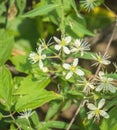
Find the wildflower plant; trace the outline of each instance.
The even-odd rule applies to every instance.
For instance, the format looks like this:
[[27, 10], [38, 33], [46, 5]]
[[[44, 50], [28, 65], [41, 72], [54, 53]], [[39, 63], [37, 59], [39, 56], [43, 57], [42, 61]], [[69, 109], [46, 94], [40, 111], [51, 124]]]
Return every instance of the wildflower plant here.
[[[116, 127], [116, 123], [117, 117], [113, 117], [116, 112], [117, 98], [117, 67], [116, 63], [113, 64], [111, 60], [111, 56], [108, 56], [109, 49], [112, 42], [116, 27], [113, 31], [104, 53], [98, 52], [93, 52], [91, 48], [91, 42], [84, 38], [88, 36], [94, 36], [95, 38], [94, 32], [90, 31], [87, 27], [84, 13], [87, 14], [98, 6], [105, 2], [102, 0], [80, 0], [78, 5], [74, 0], [43, 0], [38, 2], [34, 1], [34, 8], [30, 10], [31, 7], [27, 7], [25, 0], [23, 0], [5, 2], [1, 0], [0, 4], [0, 8], [4, 5], [0, 12], [0, 17], [3, 18], [3, 14], [7, 14], [5, 18], [5, 23], [3, 24], [0, 20], [0, 36], [1, 36], [0, 43], [0, 111], [0, 122], [3, 126], [0, 125], [0, 129], [19, 130], [49, 130], [58, 129], [65, 130], [86, 129], [105, 130], [105, 123], [108, 127], [108, 122], [112, 122], [110, 125], [110, 129]], [[61, 113], [73, 106], [73, 103], [77, 108], [77, 109], [70, 122], [60, 120]], [[115, 66], [114, 70], [110, 72], [107, 67], [113, 65]], [[47, 104], [47, 109], [43, 113], [44, 104]], [[77, 120], [76, 116], [78, 116], [78, 120], [83, 123], [77, 125]], [[17, 10], [16, 15], [11, 11], [12, 9]], [[31, 24], [35, 21], [36, 27]], [[89, 60], [89, 68], [86, 67]], [[17, 23], [12, 25], [12, 21]], [[82, 12], [84, 9], [88, 12]], [[7, 9], [5, 5], [9, 5]], [[5, 26], [3, 30], [1, 28], [1, 27]], [[43, 114], [43, 118], [39, 115]], [[22, 29], [20, 27], [24, 24]], [[24, 12], [29, 9], [30, 11]], [[13, 21], [11, 20], [14, 15]], [[30, 28], [33, 30], [28, 31]]]

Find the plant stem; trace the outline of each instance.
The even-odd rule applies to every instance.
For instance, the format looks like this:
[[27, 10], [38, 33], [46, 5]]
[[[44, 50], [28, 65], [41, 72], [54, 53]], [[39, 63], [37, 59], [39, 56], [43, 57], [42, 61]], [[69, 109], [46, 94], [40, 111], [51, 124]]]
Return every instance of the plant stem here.
[[85, 100], [81, 101], [81, 102], [74, 115], [68, 126], [66, 130], [70, 130], [71, 127], [74, 121], [80, 110], [85, 104], [86, 102], [86, 100]]

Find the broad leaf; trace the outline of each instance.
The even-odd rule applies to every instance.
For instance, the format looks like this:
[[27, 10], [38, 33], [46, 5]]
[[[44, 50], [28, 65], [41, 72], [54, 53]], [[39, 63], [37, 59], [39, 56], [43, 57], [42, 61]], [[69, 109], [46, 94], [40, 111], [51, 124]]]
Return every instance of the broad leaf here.
[[7, 108], [8, 109], [9, 109], [11, 105], [11, 101], [12, 89], [12, 81], [11, 74], [8, 69], [4, 66], [1, 66], [0, 69], [0, 76], [1, 74], [0, 79], [0, 97], [2, 104], [6, 106]]
[[13, 47], [14, 41], [14, 39], [12, 35], [6, 31], [4, 30], [0, 30], [0, 38], [1, 36], [0, 41], [0, 65], [3, 65], [8, 59], [11, 53]]
[[33, 109], [37, 108], [50, 101], [57, 98], [60, 98], [61, 96], [53, 92], [47, 91], [43, 89], [42, 90], [38, 91], [40, 90], [32, 90], [32, 92], [30, 94], [22, 96], [21, 95], [18, 99], [15, 107], [16, 111], [22, 111], [28, 109]]
[[26, 95], [31, 93], [36, 90], [36, 91], [40, 91], [40, 90], [45, 88], [50, 82], [50, 79], [48, 77], [44, 77], [40, 76], [40, 79], [38, 76], [38, 79], [34, 78], [30, 75], [24, 79], [21, 83], [20, 88], [19, 86], [18, 90], [15, 90], [17, 91], [13, 94], [18, 95], [18, 94], [22, 95]]
[[66, 18], [65, 25], [66, 23], [66, 30], [68, 34], [72, 36], [74, 34], [78, 37], [83, 37], [84, 35], [95, 36], [92, 32], [89, 31], [83, 23], [83, 21], [78, 20], [80, 19], [73, 18], [69, 16]]

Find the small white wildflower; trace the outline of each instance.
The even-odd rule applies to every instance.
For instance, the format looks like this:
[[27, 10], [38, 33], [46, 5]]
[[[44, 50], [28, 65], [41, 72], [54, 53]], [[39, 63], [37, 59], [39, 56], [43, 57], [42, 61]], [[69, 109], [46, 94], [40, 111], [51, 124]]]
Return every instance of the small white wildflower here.
[[63, 66], [66, 70], [70, 70], [69, 71], [66, 76], [66, 80], [67, 79], [71, 78], [74, 73], [80, 76], [83, 76], [84, 74], [85, 73], [81, 70], [77, 68], [78, 62], [78, 58], [77, 58], [73, 60], [73, 64], [72, 65], [65, 63], [64, 62]]
[[93, 82], [89, 81], [84, 78], [84, 80], [83, 81], [79, 81], [78, 85], [83, 85], [84, 87], [83, 92], [87, 94], [87, 96], [90, 92], [90, 91], [94, 89], [95, 87], [93, 84]]
[[92, 65], [94, 66], [94, 65], [98, 66], [99, 64], [102, 65], [109, 65], [111, 63], [108, 59], [111, 57], [107, 55], [102, 56], [99, 52], [99, 54], [96, 53], [95, 57], [94, 55], [91, 56], [95, 59], [94, 60], [98, 61]]
[[53, 43], [50, 42], [52, 38], [51, 37], [47, 43], [46, 42], [44, 39], [39, 39], [39, 43], [37, 43], [40, 47], [41, 45], [42, 50], [49, 49], [47, 48], [53, 44]]
[[90, 10], [94, 10], [94, 8], [98, 5], [96, 4], [97, 0], [80, 0], [81, 8], [82, 8], [89, 12]]
[[86, 42], [82, 40], [78, 39], [77, 38], [74, 42], [74, 46], [71, 50], [71, 52], [81, 52], [81, 56], [83, 56], [85, 50], [86, 51], [90, 50], [90, 45]]
[[37, 62], [39, 62], [39, 65], [40, 69], [43, 69], [43, 64], [42, 59], [43, 61], [46, 57], [46, 55], [44, 54], [42, 54], [42, 49], [40, 45], [37, 50], [37, 53], [33, 52], [30, 53], [29, 58], [31, 60], [32, 64], [33, 64]]
[[55, 45], [55, 49], [59, 51], [59, 50], [63, 49], [64, 53], [66, 54], [70, 54], [70, 51], [68, 47], [66, 46], [71, 42], [71, 38], [72, 37], [68, 36], [64, 38], [61, 39], [63, 40], [60, 40], [56, 37], [54, 37], [54, 40], [57, 41], [55, 42], [59, 44]]
[[112, 85], [113, 78], [109, 78], [105, 76], [104, 72], [100, 71], [99, 73], [99, 77], [100, 85], [97, 86], [96, 91], [101, 92], [99, 91], [103, 90], [103, 92], [107, 92], [110, 91], [108, 92], [115, 93], [116, 91], [116, 87]]
[[92, 110], [88, 112], [88, 119], [92, 119], [94, 116], [94, 122], [95, 120], [99, 121], [100, 120], [100, 116], [104, 117], [105, 118], [109, 118], [109, 117], [108, 113], [103, 110], [101, 110], [105, 103], [105, 99], [101, 99], [98, 104], [98, 106], [93, 105], [95, 104], [89, 103], [87, 105], [88, 109]]
[[32, 111], [31, 110], [27, 110], [25, 111], [19, 114], [21, 115], [17, 117], [22, 118], [28, 119], [32, 114]]

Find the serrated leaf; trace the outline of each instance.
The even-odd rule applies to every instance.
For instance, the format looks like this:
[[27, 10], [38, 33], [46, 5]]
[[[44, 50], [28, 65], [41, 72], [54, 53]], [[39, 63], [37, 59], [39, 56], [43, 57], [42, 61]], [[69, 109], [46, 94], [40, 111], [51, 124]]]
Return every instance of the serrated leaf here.
[[53, 4], [49, 4], [44, 6], [38, 7], [30, 11], [23, 15], [23, 17], [30, 17], [41, 16], [46, 14], [57, 8], [57, 6], [58, 6], [60, 5]]
[[43, 89], [50, 83], [50, 79], [47, 77], [42, 77], [40, 74], [40, 79], [38, 75], [38, 79], [34, 78], [30, 75], [24, 79], [21, 83], [20, 88], [19, 86], [18, 90], [15, 90], [17, 91], [13, 94], [16, 95], [24, 95], [32, 93], [34, 90], [39, 91], [42, 89]]
[[0, 65], [2, 65], [7, 61], [10, 56], [13, 46], [14, 42], [14, 39], [12, 35], [6, 31], [4, 30], [0, 30], [0, 38], [1, 36], [0, 41]]
[[61, 98], [61, 96], [53, 92], [47, 91], [43, 89], [39, 91], [35, 90], [32, 90], [32, 92], [30, 94], [22, 96], [19, 97], [16, 103], [15, 108], [16, 111], [22, 111], [28, 109], [35, 109], [52, 100], [57, 98]]

